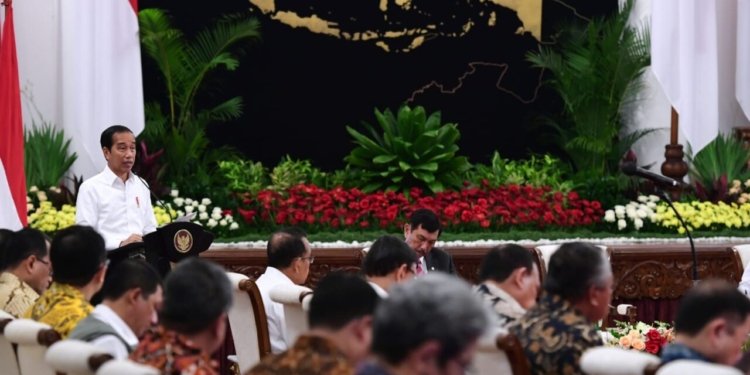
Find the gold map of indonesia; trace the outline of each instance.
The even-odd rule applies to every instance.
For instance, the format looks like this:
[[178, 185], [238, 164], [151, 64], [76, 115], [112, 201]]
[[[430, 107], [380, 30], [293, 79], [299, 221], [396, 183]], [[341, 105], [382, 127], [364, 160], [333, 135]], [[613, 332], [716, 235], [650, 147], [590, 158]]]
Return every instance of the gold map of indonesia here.
[[423, 45], [427, 40], [438, 37], [460, 38], [471, 32], [477, 22], [486, 22], [487, 26], [495, 27], [497, 16], [492, 6], [507, 8], [515, 11], [522, 24], [516, 32], [517, 34], [530, 33], [536, 40], [541, 40], [542, 0], [463, 0], [467, 7], [474, 3], [484, 7], [477, 10], [477, 17], [466, 20], [458, 30], [444, 30], [445, 20], [439, 20], [414, 27], [406, 27], [394, 24], [393, 28], [389, 29], [388, 12], [394, 10], [405, 12], [414, 12], [424, 16], [425, 12], [420, 8], [418, 0], [379, 0], [378, 6], [372, 6], [373, 16], [382, 16], [384, 28], [380, 30], [350, 30], [342, 29], [341, 22], [331, 19], [326, 19], [327, 15], [319, 14], [300, 15], [298, 11], [277, 8], [275, 0], [248, 0], [260, 11], [274, 20], [295, 28], [303, 28], [312, 32], [350, 41], [372, 43], [387, 52], [409, 52]]

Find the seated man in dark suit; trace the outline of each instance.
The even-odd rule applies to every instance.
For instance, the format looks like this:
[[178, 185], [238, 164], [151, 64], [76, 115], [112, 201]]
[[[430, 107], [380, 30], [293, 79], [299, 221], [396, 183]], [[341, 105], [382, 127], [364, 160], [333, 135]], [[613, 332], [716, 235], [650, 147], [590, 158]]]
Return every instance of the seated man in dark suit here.
[[423, 274], [427, 272], [440, 271], [452, 274], [456, 274], [455, 267], [451, 255], [444, 250], [433, 247], [441, 233], [441, 227], [440, 222], [436, 214], [432, 211], [428, 209], [418, 209], [412, 213], [409, 223], [404, 225], [404, 230], [405, 242], [416, 252], [419, 259], [417, 263], [417, 275]]

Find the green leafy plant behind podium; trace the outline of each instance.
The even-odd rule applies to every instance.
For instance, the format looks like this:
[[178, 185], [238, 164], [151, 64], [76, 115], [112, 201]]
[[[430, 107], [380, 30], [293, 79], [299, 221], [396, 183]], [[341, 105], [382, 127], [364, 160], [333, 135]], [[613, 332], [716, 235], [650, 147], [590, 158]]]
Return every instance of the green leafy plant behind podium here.
[[452, 123], [442, 124], [440, 111], [428, 115], [423, 107], [411, 108], [403, 105], [395, 116], [388, 108], [383, 112], [375, 110], [378, 128], [363, 122], [367, 135], [347, 126], [347, 131], [353, 137], [356, 148], [344, 159], [350, 166], [361, 170], [361, 177], [364, 182], [362, 189], [367, 192], [385, 189], [390, 190], [406, 190], [412, 187], [424, 188], [434, 192], [440, 192], [447, 188], [460, 188], [462, 184], [462, 176], [471, 167], [466, 157], [456, 155], [459, 148], [456, 143], [460, 137], [457, 125]]
[[39, 126], [35, 121], [31, 128], [24, 131], [24, 164], [27, 185], [30, 189], [33, 185], [40, 189], [44, 189], [58, 186], [65, 175], [77, 158], [76, 153], [69, 151], [71, 139], [66, 139], [63, 130], [55, 128], [52, 124], [43, 121]]
[[[164, 11], [159, 9], [144, 9], [139, 12], [140, 32], [143, 50], [157, 65], [165, 86], [164, 101], [146, 104], [146, 127], [140, 138], [146, 141], [151, 149], [164, 148], [165, 169], [164, 177], [167, 181], [177, 185], [187, 194], [210, 190], [213, 181], [221, 181], [218, 161], [232, 159], [232, 152], [225, 148], [211, 148], [206, 132], [206, 127], [212, 124], [238, 118], [242, 113], [242, 98], [216, 99], [216, 86], [208, 87], [206, 78], [217, 69], [235, 70], [239, 65], [239, 56], [247, 42], [259, 39], [259, 21], [244, 15], [226, 16], [210, 27], [202, 31], [191, 40], [187, 40], [181, 31], [172, 27], [170, 19]], [[198, 97], [205, 106], [200, 107], [195, 103]], [[209, 90], [213, 96], [206, 95]]]

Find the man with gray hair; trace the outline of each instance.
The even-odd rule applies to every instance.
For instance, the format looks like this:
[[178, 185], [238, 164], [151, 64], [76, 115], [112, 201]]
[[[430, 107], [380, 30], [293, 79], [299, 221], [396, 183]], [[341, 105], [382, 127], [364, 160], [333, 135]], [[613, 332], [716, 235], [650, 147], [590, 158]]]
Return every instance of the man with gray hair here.
[[463, 375], [472, 362], [478, 339], [489, 327], [490, 317], [489, 311], [475, 294], [471, 292], [470, 285], [459, 279], [442, 273], [431, 273], [406, 283], [396, 285], [392, 288], [388, 298], [381, 301], [376, 310], [373, 323], [373, 338], [371, 350], [374, 357], [373, 361], [359, 368], [357, 375], [435, 374], [439, 373]]
[[570, 242], [562, 245], [552, 256], [549, 263], [549, 270], [544, 283], [544, 291], [537, 305], [527, 312], [510, 331], [517, 336], [523, 347], [530, 364], [532, 374], [583, 374], [580, 365], [580, 358], [584, 350], [604, 344], [594, 324], [607, 315], [612, 294], [613, 278], [611, 267], [603, 251], [599, 248], [590, 244], [578, 242]]

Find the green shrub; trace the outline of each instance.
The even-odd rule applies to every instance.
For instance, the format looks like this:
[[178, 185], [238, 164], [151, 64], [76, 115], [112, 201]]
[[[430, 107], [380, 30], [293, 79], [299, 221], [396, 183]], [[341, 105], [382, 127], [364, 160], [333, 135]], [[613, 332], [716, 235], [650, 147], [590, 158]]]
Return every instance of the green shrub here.
[[259, 162], [255, 162], [238, 159], [233, 160], [225, 160], [219, 162], [219, 168], [228, 183], [228, 188], [234, 192], [248, 192], [254, 194], [266, 187], [268, 183], [268, 174], [266, 168]]
[[571, 190], [572, 182], [565, 180], [564, 176], [569, 167], [558, 159], [550, 155], [536, 156], [532, 155], [530, 159], [516, 161], [502, 158], [496, 150], [489, 165], [475, 164], [473, 169], [467, 173], [468, 180], [476, 185], [481, 185], [485, 179], [491, 187], [495, 187], [508, 184], [525, 184], [537, 187], [550, 186], [555, 191], [567, 192]]
[[690, 165], [689, 174], [694, 184], [696, 197], [702, 200], [709, 200], [714, 202], [727, 200], [729, 188], [728, 183], [734, 180], [746, 181], [750, 176], [750, 172], [747, 168], [747, 164], [750, 159], [750, 151], [746, 149], [741, 141], [733, 137], [720, 134], [696, 154], [692, 156], [692, 151], [688, 148], [687, 157]]
[[450, 123], [442, 124], [440, 111], [427, 115], [423, 107], [411, 108], [403, 105], [396, 116], [387, 108], [383, 113], [375, 108], [375, 115], [380, 129], [376, 130], [370, 123], [362, 122], [369, 136], [363, 134], [348, 125], [347, 129], [357, 147], [344, 159], [349, 165], [360, 170], [364, 184], [362, 188], [366, 193], [378, 190], [398, 190], [405, 191], [412, 187], [420, 187], [433, 192], [440, 192], [450, 187], [460, 188], [462, 184], [462, 176], [471, 166], [466, 157], [455, 155], [459, 148], [456, 143], [460, 137], [457, 125]]
[[34, 121], [32, 127], [24, 132], [24, 164], [27, 184], [29, 188], [33, 186], [43, 189], [58, 186], [65, 175], [77, 158], [76, 154], [69, 151], [71, 139], [66, 139], [62, 129], [56, 129], [52, 124], [44, 122], [39, 127]]
[[285, 190], [293, 186], [304, 183], [310, 183], [320, 187], [325, 187], [327, 178], [327, 174], [319, 169], [313, 166], [309, 160], [294, 160], [287, 154], [272, 171], [270, 175], [271, 186], [274, 190], [281, 191]]

